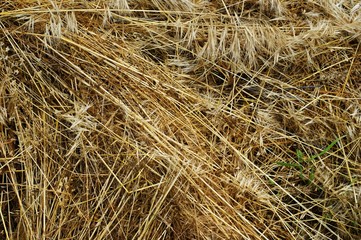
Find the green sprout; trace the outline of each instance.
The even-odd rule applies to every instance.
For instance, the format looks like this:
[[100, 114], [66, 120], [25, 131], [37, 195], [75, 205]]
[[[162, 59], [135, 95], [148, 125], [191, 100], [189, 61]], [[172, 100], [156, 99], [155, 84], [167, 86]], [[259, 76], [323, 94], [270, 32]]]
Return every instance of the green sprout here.
[[286, 162], [277, 162], [277, 165], [291, 168], [295, 168], [299, 171], [299, 175], [302, 180], [307, 180], [309, 184], [310, 183], [314, 180], [315, 176], [315, 168], [313, 165], [310, 170], [308, 178], [305, 177], [303, 171], [304, 173], [304, 169], [307, 165], [309, 163], [315, 159], [323, 155], [329, 151], [342, 137], [339, 137], [328, 145], [324, 150], [317, 154], [313, 155], [308, 158], [305, 159], [304, 155], [301, 150], [297, 149], [296, 152], [297, 161], [296, 163]]

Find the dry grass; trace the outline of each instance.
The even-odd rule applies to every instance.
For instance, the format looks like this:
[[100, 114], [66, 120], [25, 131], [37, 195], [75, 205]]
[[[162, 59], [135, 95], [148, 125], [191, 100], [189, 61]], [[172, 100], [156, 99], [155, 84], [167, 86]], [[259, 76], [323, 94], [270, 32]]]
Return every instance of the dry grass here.
[[[361, 10], [358, 1], [232, 0], [205, 1], [201, 0], [164, 1], [160, 0], [58, 0], [8, 0], [0, 2], [0, 174], [0, 239], [357, 239], [361, 234]], [[322, 155], [316, 156], [338, 137], [336, 145]], [[304, 160], [297, 159], [296, 152], [303, 152]]]

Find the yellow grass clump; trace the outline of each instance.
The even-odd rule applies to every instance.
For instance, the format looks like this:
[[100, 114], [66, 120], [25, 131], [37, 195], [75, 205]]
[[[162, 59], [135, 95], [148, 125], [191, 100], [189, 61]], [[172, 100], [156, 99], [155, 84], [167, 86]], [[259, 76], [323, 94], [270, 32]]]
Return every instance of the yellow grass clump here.
[[7, 0], [0, 3], [0, 239], [359, 239], [361, 232], [361, 4], [356, 1], [322, 0], [297, 1], [293, 0], [168, 0]]

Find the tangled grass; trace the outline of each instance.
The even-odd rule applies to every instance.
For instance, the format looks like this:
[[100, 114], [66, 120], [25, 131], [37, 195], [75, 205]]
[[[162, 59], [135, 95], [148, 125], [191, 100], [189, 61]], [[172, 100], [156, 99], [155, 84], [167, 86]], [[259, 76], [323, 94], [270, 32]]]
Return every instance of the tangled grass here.
[[169, 1], [155, 0], [7, 0], [0, 3], [0, 222], [0, 239], [357, 239], [361, 234], [361, 10], [358, 1], [323, 0], [319, 1], [271, 0], [173, 0]]

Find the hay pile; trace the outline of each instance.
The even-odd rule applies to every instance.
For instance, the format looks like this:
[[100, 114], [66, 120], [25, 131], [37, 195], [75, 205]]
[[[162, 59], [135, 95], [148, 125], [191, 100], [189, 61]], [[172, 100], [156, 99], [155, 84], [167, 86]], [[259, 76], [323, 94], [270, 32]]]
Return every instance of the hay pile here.
[[337, 239], [357, 239], [361, 234], [361, 8], [357, 1], [323, 0], [319, 1], [273, 0], [178, 0], [167, 1], [159, 0], [10, 0], [0, 2], [0, 172], [0, 239]]

